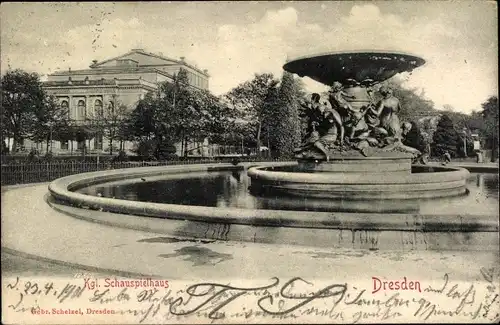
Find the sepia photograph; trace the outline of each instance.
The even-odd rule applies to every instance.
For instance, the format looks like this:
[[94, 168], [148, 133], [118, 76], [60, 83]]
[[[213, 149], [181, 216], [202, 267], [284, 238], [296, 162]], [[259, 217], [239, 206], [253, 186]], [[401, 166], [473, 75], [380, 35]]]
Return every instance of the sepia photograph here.
[[251, 324], [500, 323], [500, 292], [498, 44], [498, 3], [484, 0], [418, 1], [238, 1], [4, 2], [0, 5], [1, 141], [1, 324]]

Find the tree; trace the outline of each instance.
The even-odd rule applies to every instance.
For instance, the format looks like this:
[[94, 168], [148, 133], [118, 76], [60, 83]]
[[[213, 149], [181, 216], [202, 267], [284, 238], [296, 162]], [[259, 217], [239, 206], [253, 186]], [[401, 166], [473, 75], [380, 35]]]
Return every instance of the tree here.
[[412, 127], [408, 133], [405, 137], [403, 141], [404, 144], [411, 147], [415, 148], [421, 151], [422, 152], [426, 152], [427, 150], [427, 144], [425, 139], [421, 132], [417, 122], [413, 121], [411, 123]]
[[454, 126], [452, 121], [448, 115], [443, 114], [438, 122], [436, 130], [433, 136], [433, 152], [438, 156], [442, 156], [446, 151], [449, 152], [452, 157], [456, 156], [457, 145], [458, 139], [458, 134]]
[[233, 108], [237, 110], [241, 119], [247, 122], [253, 133], [258, 153], [260, 153], [262, 130], [263, 132], [263, 123], [269, 116], [269, 105], [265, 105], [266, 101], [269, 101], [269, 92], [278, 86], [278, 82], [271, 73], [265, 73], [263, 74], [256, 74], [254, 78], [239, 85], [231, 90], [226, 96]]
[[109, 146], [109, 152], [111, 156], [113, 153], [113, 143], [116, 139], [120, 141], [120, 149], [122, 149], [122, 143], [130, 137], [127, 135], [128, 129], [127, 131], [126, 123], [128, 115], [128, 110], [127, 106], [119, 102], [113, 101], [107, 107], [103, 107], [101, 111], [96, 111], [89, 115], [90, 125], [96, 130], [95, 135], [99, 135], [104, 137], [108, 140]]
[[35, 73], [29, 73], [18, 69], [9, 71], [2, 77], [2, 118], [4, 121], [2, 127], [5, 127], [2, 136], [12, 136], [13, 140], [12, 152], [16, 152], [17, 146], [23, 138], [30, 136], [33, 126], [32, 122], [35, 117], [36, 112], [43, 109], [46, 102], [46, 95], [42, 88], [39, 76]]
[[422, 136], [427, 147], [425, 151], [430, 153], [430, 147], [433, 142], [433, 140], [434, 134], [437, 128], [438, 123], [440, 119], [440, 115], [436, 116], [429, 116], [418, 119], [416, 123], [421, 135]]
[[123, 151], [123, 142], [127, 139], [126, 131], [122, 123], [126, 120], [129, 113], [128, 107], [124, 104], [118, 103], [116, 107], [109, 105], [105, 113], [104, 120], [105, 118], [106, 127], [104, 131], [104, 136], [108, 139], [109, 143], [109, 152], [111, 156], [113, 153], [113, 141], [118, 140], [120, 143], [119, 149]]
[[499, 115], [498, 96], [490, 96], [482, 105], [482, 116], [484, 120], [483, 123], [483, 128], [482, 130], [487, 140], [487, 145], [492, 149], [491, 159], [492, 163], [496, 161], [498, 153], [498, 149], [499, 119]]
[[404, 87], [401, 83], [395, 80], [390, 80], [392, 81], [388, 83], [393, 91], [393, 95], [399, 99], [401, 104], [401, 110], [398, 114], [399, 118], [403, 121], [416, 121], [421, 118], [428, 116], [435, 115], [437, 112], [434, 107], [434, 103], [424, 97], [424, 93], [417, 94], [418, 89], [408, 89]]
[[202, 136], [212, 142], [216, 142], [221, 140], [221, 135], [226, 134], [231, 131], [235, 124], [235, 120], [237, 116], [236, 112], [229, 107], [224, 101], [210, 93], [208, 90], [194, 90], [194, 96], [193, 107], [195, 108], [196, 114], [200, 121], [200, 130]]
[[180, 69], [177, 75], [173, 76], [173, 83], [168, 82], [161, 85], [160, 90], [160, 94], [158, 118], [160, 122], [159, 129], [161, 132], [154, 135], [161, 142], [165, 141], [173, 143], [180, 139], [183, 155], [187, 155], [187, 141], [196, 134], [197, 127], [199, 127], [199, 119], [196, 118], [196, 112], [193, 106], [194, 97], [191, 91], [192, 89], [189, 85], [189, 83], [186, 69]]
[[141, 142], [139, 141], [150, 139], [156, 132], [157, 124], [158, 122], [155, 118], [158, 102], [155, 93], [147, 93], [144, 98], [139, 101], [136, 107], [128, 116], [124, 123], [124, 127], [126, 130], [127, 140]]
[[34, 111], [29, 127], [30, 132], [29, 137], [36, 142], [46, 141], [46, 152], [49, 152], [49, 146], [54, 138], [59, 139], [59, 134], [66, 132], [70, 124], [69, 111], [68, 109], [63, 107], [58, 103], [56, 98], [52, 96], [45, 96], [43, 102], [43, 106]]
[[218, 134], [225, 132], [230, 128], [232, 113], [227, 106], [216, 97], [206, 90], [198, 90], [193, 87], [189, 86], [186, 71], [182, 69], [173, 77], [173, 81], [160, 84], [157, 92], [147, 94], [144, 99], [140, 100], [137, 106], [128, 117], [125, 124], [129, 138], [139, 142], [142, 151], [152, 150], [159, 160], [165, 151], [169, 156], [175, 143], [181, 142], [181, 150], [184, 156], [188, 154], [187, 145], [189, 141], [198, 143], [207, 138], [217, 138]]
[[277, 105], [276, 106], [272, 113], [273, 121], [276, 121], [276, 126], [273, 132], [275, 139], [276, 151], [277, 157], [291, 157], [294, 148], [300, 144], [301, 132], [298, 106], [299, 104], [298, 99], [300, 87], [296, 83], [292, 74], [285, 71], [282, 78], [278, 93]]
[[262, 123], [262, 139], [264, 139], [266, 145], [270, 151], [269, 153], [276, 152], [280, 144], [278, 142], [278, 133], [276, 132], [279, 128], [279, 124], [283, 121], [278, 120], [279, 113], [276, 111], [280, 105], [280, 101], [279, 96], [280, 89], [277, 85], [269, 88], [264, 100], [262, 110], [262, 114], [263, 118]]

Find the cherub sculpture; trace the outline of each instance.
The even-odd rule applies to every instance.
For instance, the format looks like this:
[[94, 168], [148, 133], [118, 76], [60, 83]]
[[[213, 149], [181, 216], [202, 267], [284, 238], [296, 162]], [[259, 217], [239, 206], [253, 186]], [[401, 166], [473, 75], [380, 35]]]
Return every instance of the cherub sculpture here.
[[306, 150], [311, 149], [315, 150], [316, 149], [323, 153], [328, 161], [330, 157], [330, 150], [333, 149], [338, 139], [341, 145], [344, 137], [344, 130], [341, 117], [339, 113], [333, 109], [328, 108], [325, 104], [320, 102], [320, 94], [314, 93], [311, 97], [311, 101], [308, 103], [302, 103], [301, 105], [303, 109], [300, 116], [307, 119], [308, 124], [306, 132], [306, 136], [301, 147], [300, 147], [295, 150], [298, 158], [303, 157]]
[[356, 97], [348, 95], [344, 90], [342, 84], [338, 82], [334, 82], [331, 89], [329, 93], [329, 99], [331, 104], [333, 108], [337, 109], [341, 116], [343, 121], [343, 125], [347, 130], [349, 140], [354, 139], [356, 133], [360, 133], [369, 129], [365, 122], [364, 116], [366, 112], [366, 107], [360, 110], [354, 109], [350, 103], [345, 99], [356, 99]]

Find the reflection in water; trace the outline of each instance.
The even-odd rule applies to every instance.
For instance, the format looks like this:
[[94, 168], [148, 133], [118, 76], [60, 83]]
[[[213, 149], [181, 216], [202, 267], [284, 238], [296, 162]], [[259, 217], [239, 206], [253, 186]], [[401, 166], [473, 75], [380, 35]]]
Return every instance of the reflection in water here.
[[448, 198], [417, 200], [375, 200], [357, 201], [276, 196], [263, 197], [251, 194], [248, 189], [251, 181], [245, 172], [233, 172], [229, 171], [198, 174], [180, 174], [167, 176], [144, 182], [139, 179], [97, 185], [79, 190], [81, 193], [121, 199], [163, 203], [219, 207], [229, 207], [254, 209], [290, 210], [305, 211], [395, 213], [450, 214], [461, 215], [465, 214], [498, 215], [498, 174], [472, 174], [466, 183], [470, 195]]
[[498, 199], [499, 191], [498, 175], [486, 174], [482, 174], [480, 175], [484, 180], [484, 185], [480, 187], [483, 187], [487, 193], [487, 195], [494, 196]]
[[480, 188], [483, 187], [484, 181], [484, 175], [482, 174], [477, 174], [476, 177], [477, 183], [476, 181], [476, 186]]

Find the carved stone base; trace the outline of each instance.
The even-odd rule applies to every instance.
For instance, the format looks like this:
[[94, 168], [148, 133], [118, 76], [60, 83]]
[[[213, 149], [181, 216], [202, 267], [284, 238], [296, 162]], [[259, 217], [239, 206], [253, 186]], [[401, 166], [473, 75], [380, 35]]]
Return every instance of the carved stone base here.
[[298, 169], [302, 172], [322, 172], [345, 173], [361, 173], [380, 174], [403, 175], [411, 173], [411, 155], [399, 152], [387, 152], [381, 151], [375, 152], [373, 156], [367, 157], [363, 156], [359, 151], [353, 150], [331, 154], [329, 161], [325, 161], [323, 157], [319, 159], [304, 158], [298, 159]]
[[[366, 158], [387, 157], [402, 156], [411, 158], [413, 156], [397, 149], [391, 150], [385, 150], [378, 148], [370, 147], [362, 148], [365, 150], [352, 149], [350, 148], [341, 150], [337, 148], [333, 150], [329, 150], [329, 156], [330, 160], [340, 158], [352, 158], [356, 157], [361, 158]], [[295, 155], [295, 158], [299, 160], [312, 160], [325, 161], [326, 159], [325, 155], [321, 151], [313, 149], [308, 149]]]

